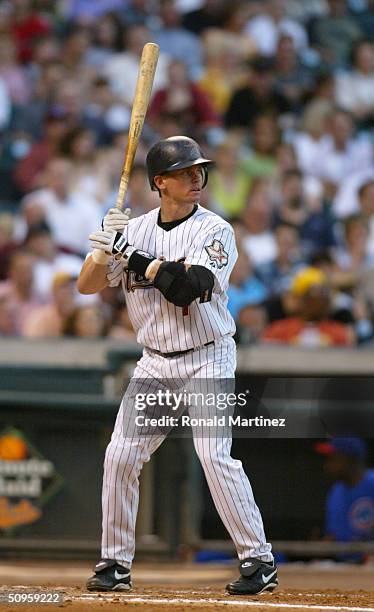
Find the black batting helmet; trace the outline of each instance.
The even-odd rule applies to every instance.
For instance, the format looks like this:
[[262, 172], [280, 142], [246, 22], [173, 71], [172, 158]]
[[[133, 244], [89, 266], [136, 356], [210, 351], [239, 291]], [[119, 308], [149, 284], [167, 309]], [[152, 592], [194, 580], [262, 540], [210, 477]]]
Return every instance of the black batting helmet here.
[[206, 165], [214, 162], [211, 160], [204, 158], [199, 145], [191, 138], [184, 136], [173, 136], [159, 141], [149, 150], [146, 160], [149, 181], [152, 191], [157, 189], [154, 183], [154, 176], [195, 165], [202, 164], [204, 171], [204, 178], [203, 187], [206, 185], [208, 176]]

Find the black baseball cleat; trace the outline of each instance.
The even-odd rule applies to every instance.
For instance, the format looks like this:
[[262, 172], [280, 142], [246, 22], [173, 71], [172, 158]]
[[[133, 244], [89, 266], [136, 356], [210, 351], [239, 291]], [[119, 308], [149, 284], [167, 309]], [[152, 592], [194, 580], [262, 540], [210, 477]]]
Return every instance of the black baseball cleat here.
[[264, 592], [272, 592], [278, 585], [277, 572], [277, 568], [274, 562], [270, 563], [261, 561], [254, 558], [249, 558], [240, 562], [239, 566], [240, 576], [237, 580], [226, 585], [226, 590], [233, 595], [257, 595]]
[[115, 560], [103, 559], [94, 567], [94, 575], [90, 577], [86, 584], [88, 591], [126, 591], [130, 590], [132, 586], [130, 570], [118, 564]]

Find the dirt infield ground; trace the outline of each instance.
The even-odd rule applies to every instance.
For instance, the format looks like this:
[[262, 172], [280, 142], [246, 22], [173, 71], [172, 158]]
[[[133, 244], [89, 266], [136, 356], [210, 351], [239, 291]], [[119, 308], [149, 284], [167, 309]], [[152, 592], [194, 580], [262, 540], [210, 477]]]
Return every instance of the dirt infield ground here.
[[[141, 609], [147, 612], [171, 611], [176, 612], [214, 610], [239, 611], [243, 609], [261, 612], [331, 612], [374, 612], [374, 566], [354, 566], [330, 564], [289, 564], [280, 567], [280, 588], [273, 593], [254, 597], [233, 597], [225, 594], [224, 585], [238, 574], [235, 566], [183, 564], [137, 564], [133, 571], [134, 588], [129, 594], [89, 594], [83, 586], [92, 568], [86, 563], [39, 562], [1, 561], [0, 566], [0, 598], [4, 595], [8, 602], [0, 604], [0, 612], [31, 612], [36, 610], [55, 611], [64, 608], [70, 612], [94, 612], [98, 610], [112, 612], [119, 610]], [[9, 594], [30, 593], [58, 593], [64, 600], [59, 604], [9, 604]]]

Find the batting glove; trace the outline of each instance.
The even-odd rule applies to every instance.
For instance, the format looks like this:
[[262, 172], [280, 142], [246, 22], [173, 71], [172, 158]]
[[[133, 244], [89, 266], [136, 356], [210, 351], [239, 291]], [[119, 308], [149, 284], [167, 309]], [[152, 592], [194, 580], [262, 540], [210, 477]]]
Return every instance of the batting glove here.
[[111, 208], [104, 217], [102, 221], [102, 227], [103, 231], [117, 231], [122, 233], [128, 224], [131, 212], [131, 208], [127, 208], [123, 211], [117, 208]]
[[114, 256], [114, 260], [122, 259], [125, 267], [135, 272], [144, 276], [148, 266], [152, 261], [156, 259], [152, 254], [139, 250], [135, 247], [130, 245], [127, 241], [125, 236], [119, 232], [113, 232], [99, 231], [90, 235], [89, 239], [94, 250], [104, 251], [106, 254]]
[[[113, 255], [117, 259], [122, 258], [125, 254], [126, 250], [129, 245], [125, 236], [121, 232], [100, 230], [89, 235], [89, 239], [94, 250], [100, 250], [109, 255]], [[135, 250], [133, 246], [131, 250]]]

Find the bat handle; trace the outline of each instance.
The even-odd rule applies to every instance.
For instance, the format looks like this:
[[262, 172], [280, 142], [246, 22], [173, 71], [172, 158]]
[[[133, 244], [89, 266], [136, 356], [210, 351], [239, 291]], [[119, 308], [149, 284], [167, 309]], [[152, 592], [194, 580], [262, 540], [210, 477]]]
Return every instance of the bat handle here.
[[129, 181], [129, 174], [125, 174], [124, 172], [121, 178], [121, 179], [117, 197], [116, 204], [116, 208], [122, 210], [123, 207], [125, 203], [125, 199], [128, 187]]

